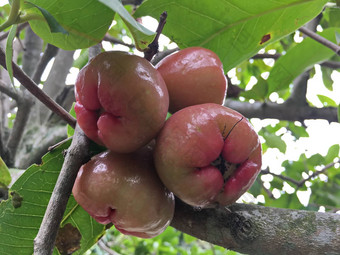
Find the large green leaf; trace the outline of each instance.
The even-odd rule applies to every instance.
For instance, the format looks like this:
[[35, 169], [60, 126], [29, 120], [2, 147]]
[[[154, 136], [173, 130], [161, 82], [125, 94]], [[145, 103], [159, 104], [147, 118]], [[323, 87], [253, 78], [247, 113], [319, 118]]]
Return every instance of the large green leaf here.
[[281, 38], [297, 29], [320, 13], [327, 0], [300, 0], [266, 1], [260, 0], [248, 1], [226, 0], [222, 1], [218, 0], [203, 1], [191, 0], [147, 0], [136, 11], [135, 16], [138, 17], [149, 15], [157, 19], [162, 12], [167, 11], [168, 15], [167, 22], [164, 29], [164, 34], [168, 36], [182, 48], [192, 46], [200, 46], [211, 49], [217, 53], [223, 62], [226, 72], [243, 61], [249, 58], [266, 45], [275, 41]]
[[52, 15], [55, 19], [68, 33], [52, 33], [49, 26], [38, 8], [34, 8], [31, 4], [24, 5], [27, 13], [41, 16], [41, 20], [32, 20], [29, 22], [34, 32], [47, 42], [61, 48], [67, 50], [71, 50], [88, 47], [96, 44], [101, 41], [112, 22], [114, 14], [112, 10], [95, 0], [81, 1], [83, 0], [74, 0], [70, 1], [66, 0], [52, 0], [48, 1], [42, 0], [32, 0], [31, 3], [42, 8]]
[[[306, 38], [299, 44], [292, 48], [283, 56], [278, 59], [273, 67], [267, 80], [268, 84], [268, 95], [272, 92], [288, 88], [292, 81], [300, 74], [304, 71], [310, 68], [314, 65], [323, 61], [327, 60], [335, 54], [332, 50], [310, 38]], [[318, 34], [335, 43], [336, 41], [336, 31], [340, 32], [340, 28], [329, 28]]]
[[[10, 190], [10, 198], [1, 202], [0, 207], [0, 254], [14, 254], [18, 255], [25, 254], [33, 254], [33, 241], [39, 229], [44, 214], [56, 181], [63, 163], [63, 151], [70, 145], [70, 140], [44, 156], [42, 165], [34, 165], [27, 169], [23, 175], [14, 183]], [[70, 233], [79, 233], [81, 238], [80, 243], [80, 250], [73, 254], [82, 254], [92, 246], [104, 231], [105, 226], [97, 223], [71, 198], [66, 209], [62, 225], [67, 227], [73, 231], [64, 232], [64, 238], [67, 238]], [[56, 248], [54, 254], [58, 254]]]

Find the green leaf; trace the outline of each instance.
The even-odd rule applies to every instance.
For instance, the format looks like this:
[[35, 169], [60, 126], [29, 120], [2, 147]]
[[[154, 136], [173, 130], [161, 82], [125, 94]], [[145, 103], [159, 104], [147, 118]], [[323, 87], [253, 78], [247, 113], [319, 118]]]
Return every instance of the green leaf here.
[[32, 8], [30, 4], [25, 4], [24, 6], [25, 12], [29, 15], [41, 16], [41, 20], [30, 20], [29, 22], [34, 32], [45, 41], [58, 47], [67, 50], [72, 50], [76, 49], [87, 48], [100, 42], [104, 36], [112, 22], [114, 16], [114, 12], [96, 0], [89, 0], [85, 2], [81, 0], [74, 0], [70, 1], [66, 0], [52, 0], [48, 1], [42, 0], [30, 0], [31, 3], [44, 9], [53, 16], [58, 23], [68, 32], [68, 34], [60, 33], [52, 33], [48, 24], [41, 12], [36, 8]]
[[241, 93], [240, 95], [246, 98], [250, 98], [258, 101], [260, 100], [264, 100], [267, 94], [268, 89], [268, 85], [266, 81], [261, 77], [259, 77], [257, 84], [256, 84], [249, 90]]
[[[155, 33], [149, 30], [135, 20], [130, 14], [124, 7], [119, 0], [97, 0], [107, 6], [120, 15], [132, 34], [135, 41], [135, 44], [137, 49], [142, 51], [148, 48], [148, 46], [153, 40], [155, 36]], [[159, 13], [158, 14], [159, 17], [160, 15], [163, 11]]]
[[333, 70], [329, 68], [321, 67], [323, 82], [325, 86], [328, 90], [333, 91], [333, 81], [331, 77], [332, 71], [333, 73]]
[[13, 42], [16, 35], [17, 28], [17, 24], [14, 24], [11, 28], [7, 38], [6, 45], [6, 66], [11, 82], [14, 88], [13, 70], [12, 62], [13, 54]]
[[[315, 64], [319, 63], [332, 57], [335, 53], [330, 49], [309, 37], [303, 40], [300, 44], [298, 44], [292, 48], [284, 55], [278, 59], [273, 67], [267, 80], [268, 84], [268, 96], [271, 92], [287, 89], [289, 86], [298, 75], [311, 68]], [[340, 28], [329, 28], [318, 34], [331, 41], [335, 43], [335, 32], [340, 30]]]
[[134, 15], [136, 17], [140, 17], [149, 15], [157, 19], [162, 12], [167, 11], [168, 15], [167, 22], [163, 31], [165, 35], [178, 44], [180, 48], [184, 48], [192, 46], [201, 46], [212, 50], [219, 56], [223, 63], [225, 71], [228, 71], [245, 60], [250, 58], [262, 48], [271, 43], [278, 40], [291, 33], [316, 16], [322, 11], [323, 7], [327, 0], [316, 0], [312, 1], [306, 0], [265, 1], [261, 0], [248, 1], [214, 0], [206, 1], [188, 0], [149, 0], [143, 2]]
[[[9, 191], [10, 196], [8, 200], [2, 201], [0, 205], [0, 254], [14, 254], [18, 255], [25, 254], [33, 254], [33, 241], [39, 229], [44, 214], [56, 181], [63, 163], [63, 152], [70, 145], [69, 141], [45, 155], [42, 159], [43, 163], [40, 165], [33, 165], [27, 169], [23, 175], [15, 182]], [[79, 232], [81, 236], [80, 245], [81, 249], [73, 254], [84, 254], [95, 242], [103, 233], [105, 226], [95, 222], [80, 206], [76, 205], [75, 201], [71, 198], [68, 203], [64, 216], [62, 226], [71, 223]], [[55, 249], [54, 254], [59, 254]]]
[[337, 105], [335, 101], [328, 97], [323, 95], [317, 95], [318, 98], [325, 107], [332, 107], [330, 106], [336, 107]]
[[285, 153], [287, 145], [286, 144], [281, 138], [281, 137], [271, 133], [265, 132], [263, 135], [263, 136], [266, 141], [266, 145], [267, 143], [268, 147], [275, 148], [279, 149], [280, 152]]
[[325, 162], [328, 163], [332, 163], [335, 158], [340, 156], [339, 152], [340, 150], [340, 146], [339, 144], [335, 144], [333, 145], [329, 148], [326, 156], [325, 157]]
[[47, 10], [43, 8], [28, 1], [25, 2], [29, 4], [30, 4], [37, 8], [41, 13], [44, 17], [48, 24], [51, 32], [54, 33], [60, 33], [68, 35], [68, 31], [65, 30], [57, 21]]
[[305, 127], [301, 126], [298, 126], [291, 122], [289, 122], [288, 127], [288, 128], [292, 133], [293, 136], [298, 139], [301, 137], [309, 137], [309, 136], [308, 132], [307, 132]]
[[340, 104], [338, 105], [337, 114], [338, 121], [340, 124]]
[[6, 165], [4, 161], [3, 161], [1, 157], [0, 158], [0, 183], [1, 183], [7, 186], [11, 183], [11, 176], [9, 170]]
[[308, 167], [309, 165], [311, 169], [312, 168], [316, 166], [319, 166], [325, 164], [325, 160], [323, 156], [321, 154], [317, 153], [318, 154], [315, 154], [308, 158], [307, 161]]

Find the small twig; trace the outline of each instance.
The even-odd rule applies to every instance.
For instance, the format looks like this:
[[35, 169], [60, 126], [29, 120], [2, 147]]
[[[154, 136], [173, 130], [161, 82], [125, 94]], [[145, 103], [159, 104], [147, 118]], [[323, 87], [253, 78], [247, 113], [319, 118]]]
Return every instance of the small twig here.
[[[40, 89], [30, 77], [25, 74], [17, 64], [12, 61], [14, 77], [29, 91], [39, 100], [55, 113], [57, 114], [71, 126], [74, 128], [76, 124], [76, 120], [63, 108], [59, 105], [45, 93]], [[5, 68], [6, 68], [5, 57], [5, 53], [0, 47], [0, 65], [1, 65]]]
[[270, 172], [268, 168], [264, 170], [263, 170], [260, 172], [262, 175], [267, 174], [269, 174], [276, 177], [280, 178], [282, 180], [292, 183], [297, 186], [301, 185], [300, 184], [300, 182], [295, 180], [295, 179], [285, 176], [278, 174], [277, 174]]
[[151, 62], [154, 66], [155, 65], [161, 61], [162, 59], [171, 54], [175, 52], [181, 50], [177, 47], [173, 49], [164, 50], [166, 51], [159, 52], [155, 55]]
[[316, 171], [312, 173], [312, 174], [308, 176], [309, 177], [300, 181], [298, 186], [300, 187], [304, 185], [304, 183], [312, 179], [313, 178], [317, 177], [319, 175], [324, 173], [330, 168], [334, 166], [335, 164], [340, 163], [340, 158], [334, 162], [331, 163], [327, 165], [322, 169], [320, 171]]
[[73, 136], [69, 137], [53, 145], [48, 147], [48, 151], [50, 151], [61, 145], [66, 142], [73, 139]]
[[52, 194], [43, 219], [38, 233], [34, 241], [34, 255], [47, 255], [52, 254], [57, 233], [70, 195], [79, 169], [90, 157], [89, 148], [89, 140], [78, 126], [76, 126], [72, 142], [68, 150], [60, 173]]
[[264, 53], [260, 54], [257, 54], [252, 57], [252, 59], [261, 59], [268, 58], [277, 59], [283, 55], [279, 53], [274, 54]]
[[336, 54], [340, 55], [340, 46], [336, 44], [331, 41], [330, 41], [314, 32], [304, 27], [302, 27], [298, 29], [300, 30], [300, 31], [308, 36], [334, 51]]
[[110, 42], [114, 44], [118, 44], [131, 48], [135, 48], [135, 45], [133, 44], [129, 44], [122, 41], [107, 34], [106, 34], [103, 39], [105, 41], [106, 41]]
[[154, 39], [148, 46], [148, 50], [144, 52], [144, 58], [150, 61], [153, 57], [158, 51], [159, 46], [158, 41], [161, 33], [162, 33], [164, 26], [166, 22], [167, 17], [167, 13], [165, 10], [160, 16], [160, 18], [158, 26], [156, 31], [156, 35]]
[[[17, 28], [17, 33], [18, 33], [22, 30], [28, 26], [28, 22], [24, 22], [26, 23], [19, 24]], [[8, 36], [9, 32], [6, 32], [0, 35], [0, 41], [5, 40]]]

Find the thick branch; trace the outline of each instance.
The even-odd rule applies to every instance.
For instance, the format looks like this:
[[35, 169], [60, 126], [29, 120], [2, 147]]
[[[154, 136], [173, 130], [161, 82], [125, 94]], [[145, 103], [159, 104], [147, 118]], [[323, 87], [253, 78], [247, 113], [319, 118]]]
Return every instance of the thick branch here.
[[[70, 125], [75, 128], [76, 121], [68, 112], [56, 103], [41, 90], [20, 68], [18, 65], [13, 62], [12, 61], [13, 69], [13, 73], [15, 78], [29, 91], [50, 109], [57, 114], [62, 118]], [[3, 50], [0, 48], [0, 65], [2, 65], [5, 69], [6, 67], [5, 58], [5, 54]]]
[[331, 41], [330, 41], [314, 32], [304, 27], [299, 28], [299, 30], [303, 33], [327, 47], [335, 52], [336, 54], [340, 55], [340, 46], [336, 44]]
[[209, 242], [238, 252], [255, 255], [258, 254], [274, 255], [281, 254], [293, 254], [297, 255], [308, 254], [312, 255], [329, 254], [337, 254], [340, 250], [340, 215], [336, 214], [284, 209], [265, 207], [255, 205], [235, 204], [229, 207], [229, 210], [223, 208], [198, 210], [179, 202], [176, 206], [175, 216], [171, 225], [177, 229], [198, 238]]
[[42, 222], [38, 233], [34, 241], [34, 255], [43, 255], [52, 254], [57, 233], [61, 221], [70, 195], [71, 194], [73, 185], [77, 175], [78, 171], [82, 164], [89, 160], [89, 141], [80, 128], [77, 125], [75, 131], [71, 145], [68, 150], [60, 173], [51, 197]]
[[229, 107], [239, 112], [248, 118], [256, 118], [265, 119], [270, 118], [283, 120], [294, 121], [302, 121], [308, 119], [324, 119], [330, 122], [337, 122], [337, 109], [334, 107], [330, 107], [318, 108], [307, 106], [309, 105], [302, 106], [286, 103], [280, 104], [269, 102], [265, 103], [259, 102], [251, 103], [232, 100], [226, 99], [225, 106]]

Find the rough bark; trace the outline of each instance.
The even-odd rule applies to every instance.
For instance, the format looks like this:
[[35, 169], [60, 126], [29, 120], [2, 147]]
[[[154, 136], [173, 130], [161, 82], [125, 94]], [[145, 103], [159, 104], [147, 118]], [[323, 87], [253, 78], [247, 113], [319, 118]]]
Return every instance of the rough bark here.
[[177, 201], [175, 215], [174, 219], [171, 225], [177, 229], [195, 237], [226, 248], [243, 253], [250, 254], [269, 255], [284, 254], [304, 255], [339, 254], [340, 248], [340, 215], [336, 214], [296, 210], [265, 207], [256, 205], [234, 204], [227, 209], [223, 208], [198, 210]]
[[71, 193], [73, 185], [79, 169], [82, 164], [89, 160], [89, 140], [77, 125], [71, 145], [68, 150], [60, 173], [51, 197], [42, 222], [38, 233], [34, 241], [34, 255], [40, 255], [52, 254], [57, 233], [61, 221], [66, 207], [67, 202]]

